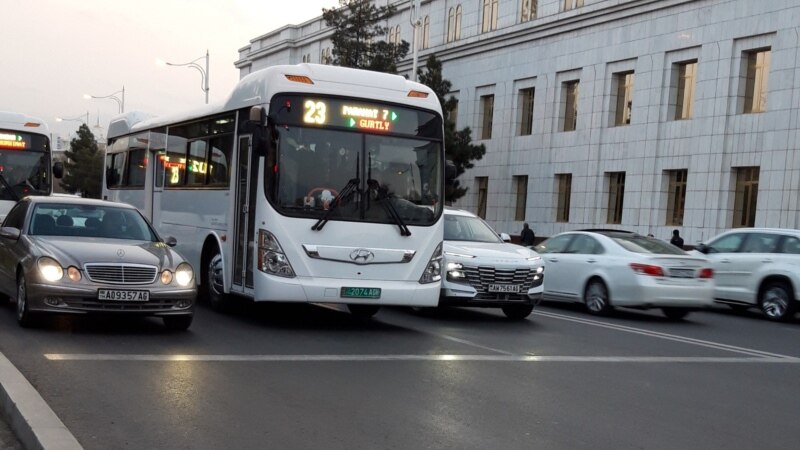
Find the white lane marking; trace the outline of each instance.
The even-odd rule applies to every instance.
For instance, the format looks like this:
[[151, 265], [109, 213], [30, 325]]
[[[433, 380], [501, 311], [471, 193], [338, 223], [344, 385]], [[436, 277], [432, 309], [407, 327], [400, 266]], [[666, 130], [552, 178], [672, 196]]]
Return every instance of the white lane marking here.
[[533, 313], [540, 316], [590, 325], [620, 331], [637, 334], [694, 345], [726, 351], [756, 356], [771, 358], [784, 358], [791, 359], [795, 357], [790, 356], [741, 347], [710, 341], [703, 340], [682, 336], [626, 326], [566, 315], [540, 311], [537, 310]]
[[357, 362], [384, 361], [446, 361], [469, 362], [473, 361], [506, 362], [578, 362], [625, 363], [766, 363], [800, 364], [800, 358], [754, 357], [664, 357], [642, 356], [545, 356], [523, 355], [468, 355], [446, 354], [416, 355], [411, 354], [361, 355], [356, 354], [322, 355], [283, 355], [279, 354], [269, 355], [195, 355], [183, 354], [169, 355], [147, 354], [44, 354], [47, 359], [53, 361], [140, 361], [163, 362]]

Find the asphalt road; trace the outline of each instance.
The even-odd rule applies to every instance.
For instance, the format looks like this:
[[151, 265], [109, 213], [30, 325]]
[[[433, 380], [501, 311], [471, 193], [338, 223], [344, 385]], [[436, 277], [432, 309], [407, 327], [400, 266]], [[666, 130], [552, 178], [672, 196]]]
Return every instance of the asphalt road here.
[[691, 314], [684, 322], [669, 322], [657, 312], [622, 312], [608, 318], [591, 317], [575, 307], [547, 304], [526, 321], [509, 323], [498, 310], [448, 309], [434, 317], [417, 316], [400, 309], [384, 309], [371, 321], [358, 321], [344, 312], [316, 306], [244, 306], [232, 315], [221, 315], [201, 306], [190, 332], [167, 332], [159, 320], [144, 318], [51, 318], [32, 331], [18, 328], [11, 305], [0, 308], [0, 349], [22, 372], [86, 449], [125, 448], [396, 448], [609, 449], [632, 448], [711, 448], [742, 449], [795, 448], [800, 440], [800, 322], [781, 324], [768, 322], [756, 314], [735, 314], [726, 310]]

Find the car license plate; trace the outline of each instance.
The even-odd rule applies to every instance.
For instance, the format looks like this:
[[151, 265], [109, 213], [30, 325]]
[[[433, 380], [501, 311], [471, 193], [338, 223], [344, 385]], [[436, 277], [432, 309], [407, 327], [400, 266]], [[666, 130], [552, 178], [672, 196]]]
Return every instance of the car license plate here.
[[101, 300], [124, 301], [149, 301], [149, 291], [121, 290], [116, 290], [98, 289], [98, 299]]
[[516, 285], [494, 284], [488, 284], [488, 292], [505, 293], [518, 293], [521, 289], [521, 285]]
[[670, 269], [669, 273], [671, 277], [680, 278], [695, 278], [695, 269], [678, 268], [674, 268]]
[[380, 298], [381, 292], [380, 288], [347, 287], [342, 287], [340, 292], [340, 296], [344, 298], [369, 298], [376, 299]]

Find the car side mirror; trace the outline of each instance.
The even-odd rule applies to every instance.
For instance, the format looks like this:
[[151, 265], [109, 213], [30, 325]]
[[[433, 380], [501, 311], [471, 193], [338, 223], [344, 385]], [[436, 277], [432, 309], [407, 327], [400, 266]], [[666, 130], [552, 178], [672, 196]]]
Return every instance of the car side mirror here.
[[500, 235], [501, 239], [505, 242], [511, 242], [511, 238], [509, 234], [507, 233], [500, 233]]
[[694, 248], [698, 251], [704, 254], [708, 254], [710, 250], [708, 246], [706, 244], [700, 243]]
[[167, 246], [171, 247], [175, 247], [177, 244], [178, 243], [176, 238], [172, 236], [170, 236], [166, 238], [164, 242]]
[[54, 177], [59, 179], [63, 177], [64, 171], [64, 166], [62, 162], [58, 161], [54, 163], [53, 168], [53, 175]]
[[2, 227], [0, 230], [0, 237], [13, 240], [18, 240], [21, 234], [20, 229], [13, 227]]

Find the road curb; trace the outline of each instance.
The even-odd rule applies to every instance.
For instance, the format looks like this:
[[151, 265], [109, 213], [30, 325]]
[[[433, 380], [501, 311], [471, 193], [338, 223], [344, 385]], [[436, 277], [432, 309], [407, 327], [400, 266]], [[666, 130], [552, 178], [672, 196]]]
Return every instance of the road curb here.
[[26, 449], [67, 450], [77, 450], [83, 448], [30, 383], [2, 353], [0, 353], [0, 402], [2, 406], [1, 412], [8, 421], [10, 427], [18, 439]]

